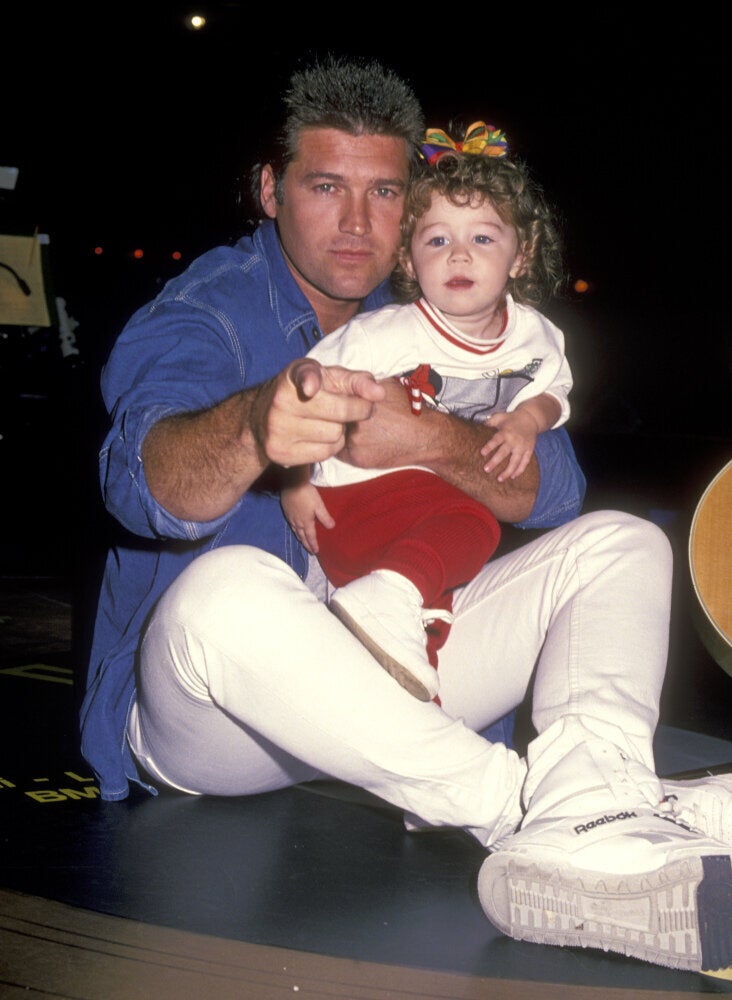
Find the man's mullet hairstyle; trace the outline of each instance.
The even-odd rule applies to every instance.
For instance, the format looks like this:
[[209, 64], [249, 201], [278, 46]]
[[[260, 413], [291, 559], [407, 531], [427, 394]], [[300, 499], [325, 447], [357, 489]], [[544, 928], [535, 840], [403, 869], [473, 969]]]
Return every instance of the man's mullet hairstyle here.
[[332, 127], [356, 135], [365, 133], [402, 137], [412, 146], [419, 146], [424, 137], [424, 116], [419, 102], [409, 84], [379, 62], [335, 57], [331, 55], [324, 60], [294, 73], [284, 97], [285, 117], [281, 138], [291, 157], [300, 130], [307, 127]]
[[269, 145], [264, 146], [249, 173], [250, 200], [260, 218], [259, 188], [261, 169], [267, 163], [272, 165], [276, 181], [275, 197], [281, 202], [284, 170], [296, 153], [301, 130], [310, 127], [332, 127], [352, 135], [373, 134], [402, 138], [407, 142], [413, 169], [418, 164], [420, 144], [424, 141], [425, 121], [421, 106], [411, 86], [393, 71], [375, 60], [329, 55], [293, 73], [281, 98], [279, 125], [269, 134]]

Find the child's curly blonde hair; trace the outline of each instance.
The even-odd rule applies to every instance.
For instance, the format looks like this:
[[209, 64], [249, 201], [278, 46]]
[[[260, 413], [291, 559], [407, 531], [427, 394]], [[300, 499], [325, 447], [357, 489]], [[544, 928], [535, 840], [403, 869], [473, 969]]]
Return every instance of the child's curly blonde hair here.
[[[538, 306], [558, 293], [563, 279], [562, 249], [560, 235], [542, 191], [524, 164], [511, 158], [486, 156], [449, 150], [441, 154], [431, 166], [424, 163], [412, 181], [407, 193], [401, 227], [402, 240], [400, 258], [408, 254], [417, 221], [428, 211], [434, 195], [441, 195], [456, 205], [468, 205], [488, 200], [504, 223], [513, 227], [517, 233], [519, 249], [523, 256], [523, 267], [518, 276], [509, 279], [508, 290], [516, 301]], [[421, 291], [417, 281], [409, 276], [400, 261], [391, 277], [396, 298], [402, 302], [412, 302], [420, 297]]]

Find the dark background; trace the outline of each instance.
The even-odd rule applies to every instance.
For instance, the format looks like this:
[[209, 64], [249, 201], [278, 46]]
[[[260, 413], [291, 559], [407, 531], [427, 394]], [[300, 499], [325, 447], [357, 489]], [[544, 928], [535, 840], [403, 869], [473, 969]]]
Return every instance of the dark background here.
[[[526, 8], [305, 8], [294, 13], [237, 2], [203, 4], [209, 26], [197, 33], [184, 26], [190, 6], [177, 3], [4, 3], [0, 27], [3, 91], [0, 164], [21, 169], [15, 191], [0, 191], [0, 225], [5, 232], [48, 232], [51, 286], [76, 322], [77, 356], [59, 361], [55, 330], [32, 334], [8, 327], [0, 341], [1, 451], [8, 505], [0, 568], [44, 572], [60, 544], [59, 561], [69, 558], [69, 543], [58, 530], [99, 519], [95, 451], [105, 424], [97, 389], [99, 368], [125, 319], [200, 251], [238, 236], [242, 219], [236, 208], [236, 187], [256, 135], [266, 126], [268, 101], [279, 91], [297, 58], [311, 51], [377, 56], [411, 81], [432, 124], [443, 125], [454, 115], [488, 120], [506, 130], [513, 152], [527, 159], [562, 215], [567, 247], [568, 293], [548, 310], [564, 329], [575, 379], [570, 429], [593, 482], [605, 478], [642, 492], [646, 476], [662, 477], [675, 495], [651, 501], [671, 508], [690, 501], [720, 458], [732, 454], [732, 349], [726, 300], [729, 254], [728, 57], [727, 28], [713, 8], [697, 4], [682, 17], [644, 11], [637, 5], [533, 12]], [[584, 296], [570, 290], [575, 277], [590, 283]]]
[[[0, 668], [3, 674], [3, 885], [94, 910], [225, 937], [409, 965], [536, 980], [663, 986], [694, 989], [698, 977], [595, 955], [487, 938], [485, 920], [465, 888], [482, 862], [482, 852], [453, 833], [408, 842], [390, 815], [301, 788], [232, 800], [171, 794], [102, 807], [86, 797], [88, 769], [78, 756], [77, 712], [102, 558], [112, 527], [101, 505], [95, 455], [107, 424], [98, 391], [99, 370], [124, 320], [199, 252], [237, 236], [236, 186], [254, 139], [266, 125], [268, 99], [279, 91], [298, 55], [314, 48], [379, 57], [411, 80], [433, 125], [458, 114], [504, 127], [513, 150], [527, 159], [564, 216], [569, 276], [590, 282], [587, 295], [570, 292], [549, 310], [564, 329], [575, 380], [569, 429], [589, 481], [586, 509], [608, 506], [636, 512], [664, 526], [674, 547], [676, 572], [669, 663], [660, 721], [687, 733], [669, 737], [682, 767], [695, 765], [693, 732], [729, 739], [730, 678], [704, 649], [692, 616], [697, 607], [688, 576], [687, 546], [691, 513], [709, 479], [732, 455], [732, 345], [728, 316], [729, 179], [728, 29], [723, 17], [696, 3], [679, 16], [645, 14], [639, 5], [536, 12], [525, 6], [308, 6], [295, 15], [282, 5], [205, 4], [210, 27], [198, 34], [185, 29], [181, 3], [0, 2], [0, 165], [20, 168], [17, 188], [0, 192], [0, 232], [49, 234], [49, 284], [76, 322], [76, 354], [62, 355], [58, 331], [0, 327]], [[28, 796], [44, 774], [69, 797], [52, 812]], [[519, 750], [532, 733], [525, 705], [516, 731]], [[524, 541], [527, 533], [506, 528], [502, 545]], [[434, 913], [448, 913], [435, 936]]]
[[[17, 189], [0, 195], [0, 221], [49, 233], [57, 294], [64, 295], [89, 358], [99, 361], [126, 316], [197, 252], [238, 235], [234, 191], [252, 139], [265, 126], [267, 100], [280, 88], [297, 56], [315, 48], [378, 56], [410, 79], [432, 123], [443, 124], [455, 113], [491, 120], [507, 130], [512, 149], [527, 159], [564, 216], [569, 274], [589, 281], [590, 291], [581, 301], [570, 293], [561, 313], [576, 374], [575, 422], [660, 433], [730, 434], [729, 394], [731, 352], [727, 318], [729, 127], [727, 30], [712, 9], [697, 5], [686, 19], [644, 12], [632, 5], [589, 11], [536, 14], [518, 6], [496, 13], [411, 10], [409, 19], [391, 9], [342, 11], [316, 10], [294, 16], [270, 10], [266, 18], [242, 2], [203, 4], [209, 25], [199, 33], [185, 28], [186, 3], [6, 4], [0, 29], [5, 87], [0, 163], [21, 168]], [[146, 253], [142, 262], [128, 256], [139, 245]], [[92, 255], [97, 243], [106, 249], [103, 258]], [[175, 249], [183, 254], [180, 265], [170, 258]]]

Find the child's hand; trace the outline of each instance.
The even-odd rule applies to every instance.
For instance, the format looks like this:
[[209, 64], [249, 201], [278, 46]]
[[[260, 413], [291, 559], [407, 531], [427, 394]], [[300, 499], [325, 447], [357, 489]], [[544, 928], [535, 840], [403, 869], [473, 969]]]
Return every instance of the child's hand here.
[[309, 483], [283, 488], [280, 497], [281, 505], [286, 518], [297, 538], [310, 553], [316, 555], [319, 549], [317, 538], [317, 523], [328, 529], [335, 527], [335, 521], [329, 513], [316, 487]]
[[481, 456], [486, 457], [491, 456], [484, 466], [484, 472], [490, 473], [508, 458], [508, 464], [497, 478], [499, 482], [509, 479], [517, 478], [526, 468], [534, 450], [539, 425], [530, 413], [524, 412], [519, 409], [510, 413], [500, 413], [492, 414], [485, 423], [497, 431], [481, 449]]

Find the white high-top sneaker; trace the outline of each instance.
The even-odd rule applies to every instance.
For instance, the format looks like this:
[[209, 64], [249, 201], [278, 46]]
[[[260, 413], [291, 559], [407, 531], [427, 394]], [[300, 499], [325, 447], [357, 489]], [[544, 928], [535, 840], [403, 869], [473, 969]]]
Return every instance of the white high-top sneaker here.
[[329, 603], [330, 609], [362, 643], [389, 674], [412, 695], [422, 701], [431, 701], [438, 692], [439, 684], [437, 671], [429, 664], [425, 626], [436, 619], [452, 622], [452, 614], [442, 609], [423, 609], [421, 595], [417, 587], [404, 576], [389, 570], [376, 570], [334, 591]]
[[652, 772], [626, 756], [614, 744], [597, 739], [575, 746], [545, 774], [531, 797], [521, 828], [484, 861], [477, 881], [480, 900], [487, 917], [503, 932], [516, 939], [556, 945], [590, 947], [617, 952], [668, 967], [704, 972], [726, 978], [732, 973], [732, 850], [722, 842], [679, 822]]
[[681, 780], [662, 778], [661, 782], [666, 802], [676, 820], [698, 830], [732, 847], [732, 773], [712, 774], [693, 779]]

